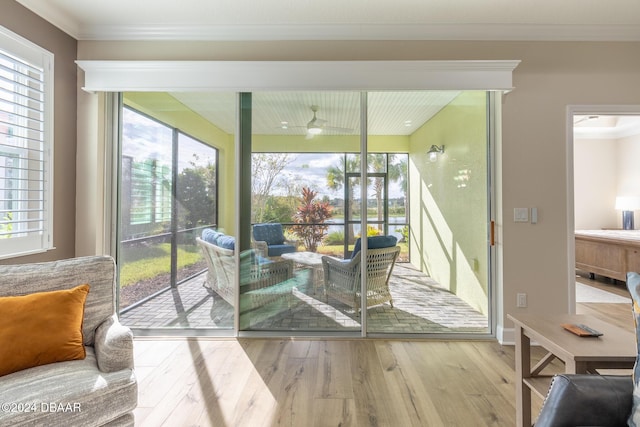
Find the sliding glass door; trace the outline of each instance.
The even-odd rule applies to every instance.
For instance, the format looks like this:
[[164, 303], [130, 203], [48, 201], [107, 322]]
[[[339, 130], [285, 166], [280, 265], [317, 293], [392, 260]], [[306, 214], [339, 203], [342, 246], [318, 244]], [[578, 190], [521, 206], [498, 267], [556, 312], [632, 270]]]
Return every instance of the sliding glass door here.
[[234, 330], [241, 334], [268, 333], [280, 335], [491, 334], [491, 251], [487, 239], [490, 220], [490, 95], [483, 91], [413, 91], [364, 93], [349, 91], [288, 91], [233, 94], [127, 94], [128, 107], [123, 109], [120, 186], [120, 241], [119, 256], [122, 316], [125, 323], [138, 328], [201, 328]]

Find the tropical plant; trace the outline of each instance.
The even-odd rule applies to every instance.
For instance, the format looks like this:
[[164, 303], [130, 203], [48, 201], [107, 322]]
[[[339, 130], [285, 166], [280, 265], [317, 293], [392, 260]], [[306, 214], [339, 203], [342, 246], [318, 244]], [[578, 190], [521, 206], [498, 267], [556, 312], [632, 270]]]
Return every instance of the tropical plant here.
[[318, 246], [322, 241], [329, 226], [324, 222], [332, 216], [332, 208], [327, 201], [314, 200], [318, 193], [307, 187], [303, 187], [301, 203], [293, 217], [293, 221], [296, 225], [291, 227], [292, 232], [302, 241], [307, 251], [316, 252]]

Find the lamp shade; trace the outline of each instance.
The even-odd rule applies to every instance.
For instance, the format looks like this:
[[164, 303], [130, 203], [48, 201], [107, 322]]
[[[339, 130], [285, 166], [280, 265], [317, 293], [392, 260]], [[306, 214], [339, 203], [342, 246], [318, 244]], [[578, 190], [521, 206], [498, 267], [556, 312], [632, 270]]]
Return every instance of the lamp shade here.
[[634, 196], [621, 196], [616, 197], [615, 210], [631, 211], [640, 209], [640, 197]]

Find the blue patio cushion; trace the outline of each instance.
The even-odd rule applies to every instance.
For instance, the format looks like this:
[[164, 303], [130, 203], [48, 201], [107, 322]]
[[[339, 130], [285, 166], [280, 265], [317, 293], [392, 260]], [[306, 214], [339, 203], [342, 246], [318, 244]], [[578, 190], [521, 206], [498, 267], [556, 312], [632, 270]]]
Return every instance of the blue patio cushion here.
[[253, 227], [253, 236], [256, 241], [262, 241], [266, 242], [268, 246], [275, 245], [282, 245], [285, 239], [284, 237], [282, 225], [279, 223], [267, 223], [263, 224], [255, 224]]
[[274, 257], [281, 256], [282, 254], [295, 252], [296, 250], [295, 246], [288, 244], [281, 244], [277, 245], [269, 245], [268, 248], [268, 256], [270, 257]]
[[[396, 246], [397, 242], [397, 237], [390, 235], [386, 235], [384, 236], [376, 236], [368, 237], [368, 249], [376, 249]], [[355, 243], [353, 252], [352, 253], [352, 259], [361, 249], [361, 240], [362, 239], [358, 238]]]
[[225, 249], [234, 250], [235, 248], [235, 237], [226, 235], [222, 235], [217, 238], [217, 246], [218, 246]]
[[221, 233], [210, 228], [205, 228], [202, 232], [201, 236], [202, 240], [212, 244], [217, 245], [217, 239], [224, 233]]

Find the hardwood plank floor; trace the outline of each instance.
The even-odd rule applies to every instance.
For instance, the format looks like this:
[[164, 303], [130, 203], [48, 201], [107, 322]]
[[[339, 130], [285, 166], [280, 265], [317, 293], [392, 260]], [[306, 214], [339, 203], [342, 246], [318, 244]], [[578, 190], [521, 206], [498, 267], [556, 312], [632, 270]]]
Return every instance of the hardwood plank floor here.
[[[135, 412], [137, 426], [214, 426], [219, 427], [300, 426], [515, 426], [514, 346], [500, 346], [496, 341], [385, 340], [380, 339], [346, 340], [183, 338], [135, 338], [136, 371], [139, 381], [139, 404]], [[588, 313], [633, 330], [631, 307], [626, 304], [589, 304], [577, 305], [577, 313]], [[534, 398], [533, 413], [537, 414], [542, 401]], [[535, 347], [533, 359], [539, 359], [545, 352]], [[561, 366], [552, 364], [552, 369], [561, 370]]]

